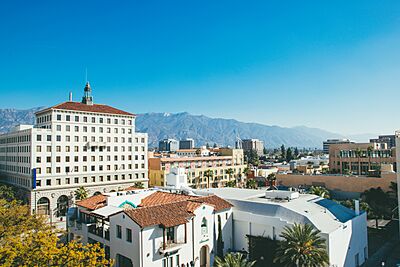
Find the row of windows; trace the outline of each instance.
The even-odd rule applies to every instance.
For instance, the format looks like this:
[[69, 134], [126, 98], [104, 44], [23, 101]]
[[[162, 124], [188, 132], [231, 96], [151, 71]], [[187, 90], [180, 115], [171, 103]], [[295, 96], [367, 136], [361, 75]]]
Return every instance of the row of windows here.
[[[126, 130], [125, 128], [121, 128], [119, 132], [119, 129], [120, 128], [114, 128], [114, 129], [113, 133], [118, 134], [120, 131], [120, 133], [124, 134], [126, 133], [130, 134], [132, 133], [132, 129], [130, 128]], [[96, 131], [97, 128], [99, 133], [104, 133], [104, 128], [102, 127], [90, 127], [90, 130], [93, 133], [97, 132]], [[71, 130], [71, 126], [70, 125], [66, 125], [65, 127], [65, 131], [68, 132], [72, 131]], [[82, 132], [88, 132], [88, 128], [89, 129], [87, 126], [82, 126]], [[60, 125], [56, 125], [56, 131], [62, 131], [62, 126]], [[80, 127], [78, 126], [74, 126], [74, 132], [78, 132], [80, 131]], [[106, 133], [111, 133], [111, 128], [109, 127], [106, 128]]]
[[139, 179], [139, 175], [142, 179], [146, 178], [144, 173], [138, 174], [140, 173], [135, 173], [135, 175], [130, 174], [126, 175], [125, 174], [119, 175], [114, 175], [100, 176], [82, 177], [82, 180], [78, 177], [74, 177], [73, 179], [67, 177], [62, 180], [61, 178], [51, 179], [40, 179], [36, 180], [36, 186], [39, 187], [45, 186], [60, 185], [64, 184], [67, 185], [72, 184], [70, 183], [76, 184], [87, 183], [92, 182], [90, 183], [111, 181], [113, 179], [114, 181], [123, 180], [130, 179], [128, 180]]
[[[103, 147], [104, 146], [99, 146], [99, 152], [108, 151], [106, 152], [111, 152], [111, 146]], [[43, 146], [40, 145], [36, 146], [36, 152], [42, 152], [42, 147]], [[71, 152], [71, 146], [65, 146], [64, 152]], [[46, 146], [46, 152], [52, 152], [51, 146]], [[121, 152], [125, 152], [126, 151], [126, 147], [125, 146], [121, 146], [120, 150]], [[83, 153], [88, 151], [88, 146], [83, 146], [82, 151], [83, 149]], [[56, 146], [56, 152], [62, 152], [61, 150], [61, 146]], [[90, 151], [95, 152], [96, 150], [96, 146], [92, 146], [91, 148], [90, 146]], [[79, 152], [79, 146], [74, 146], [74, 152]], [[114, 146], [114, 152], [118, 152], [119, 151], [118, 146]], [[128, 152], [132, 152], [132, 146], [127, 146], [128, 150]], [[135, 145], [135, 152], [139, 152], [139, 147]], [[145, 147], [143, 146], [142, 145], [141, 150], [143, 152], [145, 151]]]
[[[125, 240], [130, 243], [132, 243], [132, 230], [129, 228], [125, 228]], [[122, 226], [120, 225], [116, 225], [116, 237], [120, 239], [122, 239]]]
[[5, 162], [5, 161], [9, 162], [24, 163], [30, 163], [30, 157], [26, 156], [0, 156], [0, 162]]
[[[123, 137], [115, 137], [113, 138], [115, 139], [111, 139], [111, 137], [107, 137], [107, 142], [111, 142], [111, 140], [112, 140], [116, 143], [119, 141], [117, 140], [121, 140], [121, 143], [126, 143], [126, 139], [128, 142], [128, 143], [132, 143], [132, 139], [131, 137], [127, 138]], [[61, 142], [62, 140], [62, 136], [60, 135], [56, 135], [56, 140], [57, 142]], [[66, 137], [65, 135], [65, 142], [71, 142], [71, 136], [67, 135]], [[88, 136], [83, 136], [81, 140], [84, 142], [88, 142]], [[91, 142], [96, 142], [96, 138], [95, 136], [91, 136], [90, 139]], [[74, 136], [74, 142], [79, 142], [79, 136]], [[51, 135], [47, 135], [46, 141], [50, 142], [51, 140]], [[100, 142], [104, 142], [104, 137], [102, 136], [100, 136], [98, 140]], [[37, 135], [37, 141], [42, 141], [41, 135]], [[142, 138], [142, 143], [144, 143], [144, 138]]]
[[0, 170], [8, 172], [14, 172], [24, 174], [29, 174], [31, 173], [31, 169], [30, 167], [16, 166], [10, 165], [0, 164]]
[[8, 175], [3, 178], [8, 183], [19, 185], [25, 187], [29, 187], [31, 186], [30, 181], [30, 179], [18, 177], [16, 176]]
[[[122, 161], [128, 160], [132, 160], [132, 155], [128, 155], [127, 157], [124, 155], [114, 155], [113, 161], [118, 161], [119, 159]], [[52, 161], [52, 157], [50, 156], [46, 156], [48, 157], [36, 157], [36, 163], [40, 163], [44, 162], [51, 163]], [[65, 156], [65, 162], [69, 162], [71, 161], [71, 157], [69, 156]], [[82, 156], [82, 160], [83, 162], [87, 162], [88, 161], [88, 157], [86, 156]], [[96, 156], [91, 156], [90, 159], [91, 162], [96, 162]], [[98, 161], [102, 162], [103, 160], [104, 162], [104, 156], [98, 156]], [[56, 156], [56, 162], [61, 162], [61, 156]], [[74, 162], [79, 162], [79, 156], [74, 156]], [[111, 157], [112, 156], [108, 155], [106, 157], [106, 161], [111, 161]], [[139, 155], [135, 155], [135, 160], [139, 160]], [[141, 160], [145, 160], [145, 155], [141, 155]]]
[[[120, 119], [114, 118], [113, 120], [110, 118], [94, 117], [90, 117], [90, 119], [86, 116], [81, 117], [77, 115], [73, 116], [69, 115], [65, 115], [64, 121], [71, 121], [78, 122], [81, 120], [86, 123], [90, 121], [92, 123], [97, 123], [95, 122], [102, 123], [112, 124], [112, 122], [116, 125], [120, 124], [121, 125], [132, 125], [132, 120], [130, 119], [128, 120], [124, 119]], [[56, 120], [58, 121], [62, 121], [62, 114], [57, 114], [56, 116]]]
[[6, 137], [0, 138], [0, 144], [16, 143], [29, 142], [31, 141], [31, 136], [29, 135], [26, 135], [22, 136]]
[[[115, 164], [112, 169], [111, 165], [105, 165], [105, 169], [103, 165], [101, 165], [97, 166], [97, 171], [95, 165], [90, 166], [90, 170], [91, 172], [100, 171], [109, 171], [113, 170], [116, 171], [121, 170], [125, 170], [126, 165], [124, 164], [119, 165]], [[65, 168], [65, 173], [68, 173], [72, 172], [76, 173], [80, 171], [78, 166], [74, 166], [73, 169], [70, 165], [63, 168]], [[45, 168], [46, 174], [51, 174], [52, 172], [52, 167], [47, 167]], [[41, 166], [36, 168], [36, 173], [38, 174], [42, 174], [42, 170]], [[81, 172], [87, 172], [88, 170], [88, 166], [82, 166]], [[55, 173], [61, 173], [61, 167], [55, 167]], [[128, 170], [132, 170], [132, 164], [127, 164], [127, 168]], [[135, 169], [139, 169], [139, 164], [134, 164]], [[143, 163], [140, 165], [143, 170], [145, 168], [145, 164]], [[18, 167], [16, 166], [9, 166], [12, 167]]]
[[12, 146], [8, 147], [0, 147], [0, 153], [27, 153], [31, 152], [30, 146]]

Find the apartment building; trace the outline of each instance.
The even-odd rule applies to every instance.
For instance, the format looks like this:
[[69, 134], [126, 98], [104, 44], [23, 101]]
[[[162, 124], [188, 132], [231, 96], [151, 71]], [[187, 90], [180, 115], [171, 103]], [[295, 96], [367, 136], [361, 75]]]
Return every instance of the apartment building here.
[[396, 170], [396, 155], [395, 148], [388, 148], [385, 143], [349, 143], [345, 144], [331, 144], [329, 152], [329, 170], [335, 173], [374, 176], [379, 177], [382, 172], [392, 172]]
[[329, 154], [329, 149], [330, 145], [335, 144], [344, 144], [355, 143], [347, 139], [329, 139], [323, 142], [323, 153], [325, 154]]
[[[191, 186], [204, 188], [207, 187], [217, 187], [224, 186], [227, 181], [240, 179], [244, 177], [243, 171], [246, 167], [244, 162], [243, 149], [237, 149], [221, 148], [218, 150], [219, 155], [211, 156], [195, 156], [191, 157], [187, 156], [183, 157], [168, 157], [162, 156], [149, 158], [149, 185], [154, 186], [165, 186], [167, 174], [169, 174], [171, 169], [176, 168], [185, 168], [188, 179], [188, 185]], [[206, 177], [205, 172], [211, 170], [213, 174], [212, 177]]]
[[101, 194], [91, 197], [77, 203], [77, 208], [70, 208], [68, 219], [70, 238], [78, 240], [84, 243], [100, 243], [105, 250], [106, 256], [114, 259], [117, 267], [145, 267], [160, 266], [167, 267], [186, 266], [211, 267], [217, 250], [217, 239], [220, 234], [224, 242], [223, 251], [227, 253], [232, 243], [232, 204], [216, 196], [199, 196], [168, 192], [164, 190], [144, 189]]
[[37, 112], [35, 125], [25, 125], [19, 126], [9, 133], [0, 135], [0, 171], [1, 181], [11, 184], [26, 190], [26, 196], [29, 201], [32, 212], [47, 215], [52, 223], [64, 221], [68, 206], [73, 202], [75, 190], [83, 185], [92, 195], [111, 191], [115, 191], [141, 181], [147, 187], [147, 134], [135, 132], [135, 115], [106, 105], [94, 104], [89, 83], [84, 88], [84, 96], [81, 102], [68, 101]]
[[252, 150], [257, 152], [256, 153], [260, 156], [263, 155], [264, 151], [264, 142], [258, 139], [245, 139], [241, 140], [241, 146], [244, 151], [244, 152], [248, 152]]

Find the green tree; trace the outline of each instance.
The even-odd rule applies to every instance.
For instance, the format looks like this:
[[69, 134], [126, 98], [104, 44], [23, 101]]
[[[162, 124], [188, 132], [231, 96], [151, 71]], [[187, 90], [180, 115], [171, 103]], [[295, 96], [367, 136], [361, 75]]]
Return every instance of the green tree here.
[[203, 176], [207, 178], [207, 188], [210, 188], [210, 178], [211, 180], [214, 176], [214, 171], [209, 169], [204, 171], [204, 175]]
[[274, 187], [275, 187], [276, 178], [276, 174], [274, 173], [270, 173], [267, 177], [266, 179], [268, 183], [269, 188], [272, 189]]
[[289, 162], [294, 158], [293, 155], [291, 148], [289, 148], [291, 147], [287, 148], [286, 153], [286, 161]]
[[320, 197], [329, 199], [330, 198], [330, 194], [329, 190], [324, 187], [318, 186], [311, 186], [309, 190], [309, 193], [312, 194], [320, 196]]
[[230, 181], [226, 182], [225, 186], [228, 187], [235, 187], [236, 186], [236, 182], [234, 181]]
[[282, 159], [286, 159], [286, 150], [284, 145], [282, 143], [280, 150], [281, 148], [281, 157]]
[[255, 265], [255, 261], [250, 262], [245, 258], [243, 254], [239, 253], [227, 253], [224, 258], [221, 258], [217, 256], [215, 259], [215, 266], [218, 267], [251, 267]]
[[82, 187], [77, 188], [74, 193], [75, 195], [75, 199], [78, 200], [82, 200], [87, 198], [89, 193], [87, 189], [85, 187], [81, 186]]
[[139, 189], [143, 189], [144, 188], [144, 184], [141, 182], [136, 182], [134, 183], [134, 187], [135, 187]]
[[389, 195], [385, 192], [379, 187], [377, 188], [372, 188], [368, 190], [367, 190], [361, 194], [362, 199], [369, 205], [370, 209], [370, 217], [375, 219], [376, 227], [377, 228], [379, 227], [379, 223], [378, 219], [387, 216], [387, 217], [391, 216], [391, 213], [392, 207]]
[[257, 182], [253, 179], [248, 179], [246, 182], [246, 188], [251, 189], [256, 189], [257, 187]]
[[282, 264], [284, 266], [311, 267], [318, 267], [327, 266], [329, 263], [329, 259], [326, 246], [325, 241], [320, 235], [320, 231], [316, 229], [315, 230], [311, 224], [304, 224], [304, 225], [295, 223], [292, 227], [286, 226], [280, 236], [283, 240], [279, 242], [274, 262]]
[[297, 147], [295, 147], [294, 151], [294, 155], [297, 159], [299, 156], [299, 151]]

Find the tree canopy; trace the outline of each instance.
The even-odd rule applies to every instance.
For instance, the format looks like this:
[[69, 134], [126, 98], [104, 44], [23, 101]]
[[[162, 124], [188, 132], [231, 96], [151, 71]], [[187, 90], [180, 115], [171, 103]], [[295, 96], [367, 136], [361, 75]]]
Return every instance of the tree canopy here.
[[56, 231], [53, 227], [46, 223], [45, 217], [37, 215], [31, 215], [28, 206], [22, 205], [17, 200], [8, 201], [5, 199], [0, 199], [0, 266], [10, 267], [13, 266], [66, 266], [70, 267], [77, 266], [88, 266], [92, 267], [103, 266], [111, 266], [113, 262], [106, 259], [104, 249], [101, 248], [99, 244], [92, 244], [84, 245], [76, 242], [62, 243], [58, 237], [59, 231]]

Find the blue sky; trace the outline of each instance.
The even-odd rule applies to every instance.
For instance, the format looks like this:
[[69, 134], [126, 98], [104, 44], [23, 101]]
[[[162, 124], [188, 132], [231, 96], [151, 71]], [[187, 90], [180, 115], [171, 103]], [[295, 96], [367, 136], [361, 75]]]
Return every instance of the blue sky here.
[[341, 133], [390, 133], [398, 128], [400, 89], [400, 1], [224, 1], [25, 1], [13, 0], [0, 2], [0, 108], [26, 108], [51, 105], [67, 100], [69, 91], [73, 92], [75, 101], [81, 98], [85, 80], [85, 67], [94, 91], [94, 102], [108, 104], [137, 113], [150, 112], [185, 112], [283, 126], [307, 125]]

